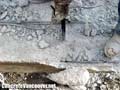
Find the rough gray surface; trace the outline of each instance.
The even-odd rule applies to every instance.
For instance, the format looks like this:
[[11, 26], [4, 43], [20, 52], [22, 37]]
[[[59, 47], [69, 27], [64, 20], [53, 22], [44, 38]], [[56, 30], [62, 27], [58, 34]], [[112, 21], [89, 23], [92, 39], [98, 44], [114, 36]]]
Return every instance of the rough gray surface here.
[[[119, 1], [108, 1], [104, 0], [100, 1], [94, 0], [83, 1], [81, 0], [81, 4], [77, 4], [78, 0], [77, 2], [73, 1], [70, 6], [70, 12], [68, 16], [68, 19], [70, 19], [71, 23], [67, 25], [66, 40], [67, 41], [62, 42], [60, 41], [61, 33], [60, 27], [59, 25], [55, 25], [49, 24], [52, 15], [52, 11], [50, 7], [51, 2], [38, 4], [30, 4], [24, 7], [19, 5], [17, 1], [10, 1], [8, 0], [6, 1], [2, 0], [0, 6], [2, 7], [1, 10], [1, 15], [0, 15], [2, 18], [1, 22], [5, 22], [1, 24], [0, 34], [1, 40], [0, 38], [1, 44], [0, 43], [1, 53], [7, 53], [1, 55], [1, 60], [10, 60], [16, 61], [16, 59], [21, 59], [27, 61], [25, 62], [29, 62], [28, 59], [33, 60], [37, 60], [34, 62], [39, 62], [42, 60], [47, 60], [48, 62], [53, 61], [58, 62], [62, 60], [63, 61], [95, 61], [104, 61], [108, 59], [104, 57], [103, 49], [107, 40], [110, 38], [111, 29], [115, 26], [118, 17], [117, 12], [117, 2]], [[22, 47], [24, 49], [30, 49], [30, 51], [28, 50], [22, 51]], [[16, 4], [12, 7], [10, 3]], [[19, 23], [22, 22], [22, 24], [17, 24], [15, 23]], [[41, 24], [40, 24], [36, 22], [41, 22]], [[26, 53], [24, 54], [22, 56], [22, 53]], [[29, 22], [30, 23], [25, 23], [25, 22]], [[6, 44], [9, 43], [9, 46]], [[18, 51], [20, 52], [16, 52], [16, 50]], [[34, 52], [33, 56], [32, 52]], [[18, 50], [21, 49], [21, 51]], [[7, 16], [6, 14], [7, 11]]]
[[72, 86], [79, 85], [85, 85], [88, 81], [90, 77], [89, 72], [85, 69], [83, 69], [79, 67], [78, 68], [76, 67], [77, 68], [73, 67], [75, 68], [70, 68], [66, 70], [60, 72], [56, 74], [52, 74], [47, 77], [49, 78], [54, 81], [55, 81], [60, 84]]
[[[52, 10], [49, 6], [53, 3], [52, 1], [43, 3], [35, 4], [29, 3], [29, 1], [27, 0], [0, 0], [0, 61], [5, 62], [35, 62], [43, 64], [52, 65], [52, 66], [65, 68], [79, 66], [79, 64], [78, 63], [74, 64], [73, 63], [67, 64], [62, 62], [67, 61], [77, 62], [84, 61], [99, 61], [101, 62], [106, 61], [110, 61], [110, 59], [105, 57], [104, 54], [103, 50], [106, 42], [110, 37], [111, 39], [112, 30], [115, 26], [117, 22], [118, 18], [118, 14], [117, 10], [118, 0], [75, 0], [71, 3], [70, 7], [70, 11], [68, 16], [67, 18], [72, 22], [69, 24], [67, 24], [66, 40], [64, 41], [60, 41], [61, 37], [61, 34], [60, 25], [56, 24], [54, 26], [51, 22], [50, 24], [52, 14]], [[118, 67], [114, 67], [115, 70], [119, 72], [119, 71]], [[102, 65], [101, 68], [97, 68], [98, 72], [102, 67]], [[99, 86], [104, 88], [104, 85]], [[86, 65], [83, 65], [83, 67], [86, 67], [87, 63]], [[92, 67], [93, 70], [94, 66], [92, 63], [93, 69]], [[88, 89], [91, 90], [96, 90], [94, 89]], [[77, 88], [76, 86], [72, 88]], [[111, 89], [114, 90], [118, 90], [116, 89]], [[19, 2], [22, 1], [24, 2]], [[111, 66], [112, 68], [112, 63]]]
[[119, 90], [120, 88], [119, 79], [120, 77], [117, 75], [120, 73], [115, 74], [117, 73], [110, 72], [112, 73], [96, 73], [92, 74], [91, 72], [91, 78], [86, 86], [88, 89], [89, 90]]
[[60, 72], [56, 74], [53, 74], [49, 75], [49, 77], [48, 78], [62, 85], [67, 85], [71, 88], [75, 90], [83, 90], [81, 89], [86, 90], [85, 86], [90, 78], [89, 72], [85, 69], [79, 68], [71, 68]]
[[[81, 70], [79, 67], [80, 71], [80, 72], [79, 74], [79, 71], [77, 67], [76, 71], [68, 72], [72, 70], [73, 69], [66, 70], [56, 74], [48, 75], [51, 76], [51, 77], [48, 78], [50, 78], [53, 80], [54, 81], [51, 81], [51, 80], [47, 78], [49, 77], [48, 76], [46, 77], [47, 74], [43, 73], [29, 73], [31, 74], [25, 73], [6, 73], [0, 74], [0, 80], [4, 82], [3, 78], [4, 80], [5, 78], [5, 83], [10, 84], [18, 84], [16, 83], [22, 84], [26, 83], [33, 84], [54, 84], [59, 83], [57, 85], [57, 89], [55, 90], [119, 90], [120, 88], [120, 78], [119, 73], [111, 72], [106, 72], [108, 73], [103, 72], [95, 73], [96, 72], [87, 73], [89, 72], [84, 69]], [[19, 90], [40, 90], [38, 89], [16, 89]], [[81, 81], [82, 81], [82, 83], [84, 82], [85, 85], [80, 85]], [[89, 81], [87, 78], [86, 78], [89, 73]], [[71, 79], [66, 78], [65, 80], [66, 75], [67, 76]], [[86, 80], [88, 81], [86, 84], [86, 81], [83, 81], [81, 80]], [[70, 86], [66, 86], [67, 83]], [[85, 74], [86, 77], [84, 77], [84, 75], [82, 75]], [[77, 81], [80, 82], [80, 83], [77, 83]], [[47, 90], [45, 89], [40, 89], [43, 90]], [[80, 74], [80, 73], [84, 73], [82, 74]], [[55, 83], [56, 82], [52, 82], [55, 81], [57, 82]], [[72, 78], [75, 77], [77, 78]], [[4, 78], [3, 76], [4, 74]], [[78, 76], [80, 75], [80, 77]], [[64, 80], [63, 78], [64, 76]], [[13, 90], [12, 88], [11, 90]], [[72, 75], [74, 76], [71, 76]]]

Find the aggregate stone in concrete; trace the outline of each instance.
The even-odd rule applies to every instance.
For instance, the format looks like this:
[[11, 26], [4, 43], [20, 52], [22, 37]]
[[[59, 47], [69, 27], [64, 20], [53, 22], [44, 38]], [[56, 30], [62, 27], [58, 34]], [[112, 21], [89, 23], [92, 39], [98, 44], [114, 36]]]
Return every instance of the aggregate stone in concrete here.
[[[51, 2], [42, 3], [36, 4], [31, 4], [26, 0], [25, 1], [25, 3], [21, 2], [19, 3], [15, 1], [17, 0], [8, 1], [10, 0], [0, 0], [0, 15], [1, 19], [0, 28], [0, 61], [5, 62], [9, 62], [7, 61], [14, 62], [35, 62], [48, 65], [54, 66], [60, 68], [60, 67], [65, 68], [78, 66], [80, 64], [78, 63], [70, 65], [62, 62], [69, 61], [75, 62], [88, 61], [102, 61], [100, 62], [107, 61], [111, 61], [109, 58], [105, 57], [104, 52], [103, 50], [106, 43], [111, 37], [112, 33], [112, 30], [115, 26], [117, 22], [118, 18], [118, 14], [117, 10], [118, 0], [76, 0], [71, 3], [70, 8], [69, 14], [67, 18], [71, 21], [71, 23], [66, 25], [66, 40], [64, 41], [60, 41], [59, 38], [61, 34], [60, 26], [58, 25], [54, 25], [50, 23], [52, 14], [52, 9], [50, 8]], [[77, 2], [81, 3], [79, 4], [75, 3]], [[104, 87], [102, 84], [100, 87]], [[25, 22], [29, 22], [27, 23], [25, 25]], [[119, 70], [115, 68], [118, 72]], [[42, 45], [41, 43], [42, 40]]]

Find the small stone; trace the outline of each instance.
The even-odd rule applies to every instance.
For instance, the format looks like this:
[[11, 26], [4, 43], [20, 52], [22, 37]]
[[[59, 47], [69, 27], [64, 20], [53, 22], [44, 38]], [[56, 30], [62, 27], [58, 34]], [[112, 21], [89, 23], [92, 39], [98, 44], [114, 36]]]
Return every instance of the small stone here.
[[0, 33], [0, 36], [2, 36], [2, 33]]
[[112, 81], [113, 77], [112, 76], [109, 77]]
[[90, 25], [89, 27], [89, 23], [86, 23], [85, 26], [84, 34], [87, 36], [90, 36], [91, 30]]
[[14, 34], [16, 30], [15, 29], [11, 29], [11, 30]]
[[0, 31], [3, 33], [7, 31], [7, 27], [5, 26], [3, 26]]
[[110, 77], [110, 73], [109, 72], [106, 76], [106, 78], [109, 78]]
[[26, 80], [27, 80], [27, 77], [23, 78]]
[[[36, 31], [38, 35], [41, 35], [45, 32], [42, 30], [38, 30]], [[42, 25], [41, 28], [43, 27]]]
[[10, 36], [10, 33], [6, 33], [7, 36]]
[[18, 1], [18, 5], [21, 7], [28, 6], [29, 4], [29, 0], [16, 0]]
[[32, 35], [33, 37], [37, 37], [37, 33], [35, 32], [33, 32]]
[[97, 84], [98, 83], [94, 83], [92, 86], [92, 90], [96, 90]]
[[100, 80], [97, 81], [98, 84], [102, 84], [102, 81]]
[[21, 20], [23, 21], [27, 21], [27, 18], [26, 17], [22, 17]]
[[6, 11], [2, 13], [0, 17], [0, 20], [4, 19], [7, 15], [9, 13]]
[[13, 39], [18, 40], [19, 40], [21, 39], [17, 36], [15, 35], [14, 34]]
[[73, 89], [71, 90], [86, 90], [88, 89], [84, 86], [80, 86], [82, 85], [78, 86], [71, 86], [69, 87]]
[[74, 68], [70, 68], [65, 70], [58, 73], [52, 74], [49, 75], [48, 78], [60, 84], [64, 85], [68, 85], [69, 87], [72, 86], [85, 86], [90, 78], [90, 76], [88, 70], [87, 70], [83, 68], [77, 67], [72, 67]]
[[40, 34], [38, 37], [39, 42], [42, 38], [42, 36]]
[[15, 9], [16, 13], [16, 17], [18, 17], [18, 15], [22, 13], [22, 8], [20, 7], [18, 7]]
[[91, 36], [95, 36], [97, 34], [97, 30], [93, 29], [91, 31]]
[[74, 16], [74, 18], [78, 21], [80, 21], [80, 17], [78, 16]]
[[74, 90], [69, 88], [69, 87], [62, 86], [58, 86], [54, 89], [52, 90]]
[[27, 19], [27, 21], [32, 21], [33, 19], [33, 17], [32, 16], [28, 16]]
[[40, 49], [44, 49], [50, 46], [49, 45], [49, 44], [43, 40], [39, 42], [38, 45]]
[[10, 17], [8, 16], [6, 16], [4, 20], [5, 21], [11, 20], [10, 19]]
[[2, 73], [0, 73], [0, 81], [3, 85], [4, 83], [5, 80], [3, 79], [5, 79]]
[[16, 7], [17, 6], [15, 2], [10, 2], [10, 6], [12, 7]]
[[101, 90], [107, 90], [107, 87], [104, 85], [102, 85], [100, 86]]
[[0, 26], [0, 31], [2, 27], [3, 26]]
[[97, 83], [95, 83], [94, 82], [93, 87], [96, 87], [97, 85]]
[[33, 36], [32, 35], [28, 35], [27, 40], [29, 41], [33, 39]]
[[82, 6], [82, 0], [73, 0], [78, 4], [76, 5]]

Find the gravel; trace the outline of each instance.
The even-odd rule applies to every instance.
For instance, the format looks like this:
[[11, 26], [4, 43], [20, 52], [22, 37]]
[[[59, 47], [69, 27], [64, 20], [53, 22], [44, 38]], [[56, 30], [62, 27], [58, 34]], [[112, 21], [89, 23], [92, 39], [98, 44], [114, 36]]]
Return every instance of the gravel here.
[[[75, 66], [78, 66], [78, 62], [83, 61], [103, 61], [110, 60], [104, 56], [103, 49], [107, 40], [111, 39], [112, 30], [115, 26], [117, 22], [118, 18], [117, 6], [119, 0], [75, 0], [71, 3], [70, 7], [70, 11], [68, 16], [67, 18], [72, 22], [69, 24], [67, 24], [66, 39], [64, 42], [59, 41], [59, 39], [61, 31], [59, 25], [54, 25], [50, 23], [51, 19], [52, 13], [52, 9], [50, 8], [51, 2], [52, 1], [48, 2], [42, 0], [39, 4], [35, 4], [35, 3], [40, 1], [31, 2], [30, 4], [29, 0], [0, 0], [0, 54], [1, 53], [5, 52], [6, 54], [5, 55], [1, 54], [0, 55], [1, 55], [0, 59], [3, 60], [8, 60], [17, 61], [19, 57], [21, 60], [26, 59], [31, 59], [35, 62], [36, 62], [53, 65], [57, 67], [73, 67], [74, 65], [69, 66], [67, 63], [67, 65], [63, 65], [60, 61], [70, 61], [77, 62]], [[58, 87], [62, 88], [62, 90], [69, 90], [73, 89], [76, 90], [80, 88], [84, 90], [87, 88], [87, 90], [120, 90], [120, 78], [118, 73], [107, 73], [101, 72], [103, 73], [91, 73], [89, 82], [85, 85], [82, 86], [76, 85], [75, 86], [68, 84], [69, 86], [58, 85]], [[27, 74], [7, 73], [3, 73], [6, 78], [6, 82], [9, 83], [25, 83], [26, 81], [26, 76], [30, 76], [29, 77], [33, 76], [33, 79], [29, 78], [28, 82], [35, 82], [40, 83], [44, 81], [45, 79], [46, 83], [51, 83], [52, 81], [47, 82], [48, 78], [42, 74]], [[72, 73], [70, 74], [76, 75], [75, 71], [70, 72]], [[40, 82], [40, 78], [44, 76], [45, 77]], [[72, 82], [77, 83], [74, 79]], [[45, 23], [49, 23], [51, 24], [49, 25]], [[26, 50], [27, 47], [29, 51]], [[54, 74], [56, 76], [52, 77], [54, 78], [57, 76]], [[57, 83], [58, 84], [57, 80], [55, 83]], [[32, 62], [30, 61], [28, 60], [28, 62]], [[70, 75], [69, 73], [66, 75]], [[1, 22], [4, 22], [4, 24], [2, 23]], [[24, 22], [29, 22], [27, 23]], [[42, 60], [47, 60], [45, 61]], [[69, 82], [69, 77], [68, 80]], [[39, 79], [38, 81], [36, 80]]]

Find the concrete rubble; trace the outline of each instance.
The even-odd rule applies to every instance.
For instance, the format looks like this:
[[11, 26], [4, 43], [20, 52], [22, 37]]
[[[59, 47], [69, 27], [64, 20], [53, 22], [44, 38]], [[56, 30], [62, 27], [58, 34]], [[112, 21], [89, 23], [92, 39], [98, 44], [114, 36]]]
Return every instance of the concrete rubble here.
[[86, 85], [90, 77], [89, 73], [86, 69], [78, 68], [70, 68], [72, 69], [68, 69], [60, 72], [56, 74], [52, 74], [48, 76], [48, 78], [62, 85], [67, 85], [71, 88], [75, 90], [80, 90], [81, 87], [81, 90], [86, 90], [85, 84]]
[[[69, 14], [66, 18], [71, 22], [66, 25], [67, 30], [66, 33], [66, 41], [60, 41], [61, 35], [61, 28], [59, 24], [54, 24], [50, 23], [52, 15], [52, 10], [49, 6], [54, 2], [51, 0], [40, 1], [38, 0], [33, 1], [31, 0], [0, 0], [0, 62], [22, 62], [33, 63], [33, 62], [55, 67], [58, 68], [63, 68], [66, 69], [58, 73], [54, 73], [46, 75], [45, 78], [49, 79], [57, 83], [57, 87], [63, 90], [120, 90], [120, 79], [119, 60], [119, 56], [112, 58], [107, 58], [104, 54], [104, 48], [107, 41], [111, 38], [112, 34], [114, 28], [117, 22], [118, 18], [118, 14], [117, 10], [118, 0], [73, 0], [70, 5], [70, 9]], [[19, 77], [15, 74], [4, 74], [7, 78], [11, 77]], [[118, 62], [111, 64], [102, 64], [105, 62]], [[82, 62], [93, 62], [92, 64], [82, 64]], [[19, 80], [26, 78], [20, 74]], [[98, 62], [97, 65], [93, 64], [95, 62]]]

